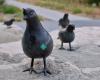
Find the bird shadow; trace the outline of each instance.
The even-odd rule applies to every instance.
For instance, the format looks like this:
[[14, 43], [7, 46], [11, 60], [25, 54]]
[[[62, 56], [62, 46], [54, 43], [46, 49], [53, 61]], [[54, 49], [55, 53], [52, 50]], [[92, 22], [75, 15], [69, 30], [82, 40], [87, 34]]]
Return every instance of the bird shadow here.
[[59, 48], [59, 50], [65, 50], [70, 51], [74, 51], [78, 50], [80, 47], [78, 46], [76, 47], [72, 47], [72, 49], [71, 50], [68, 48], [69, 49], [63, 48]]
[[99, 47], [100, 47], [100, 45], [96, 45]]
[[59, 50], [67, 50], [64, 48], [59, 48]]
[[70, 49], [72, 50], [68, 49], [66, 50], [69, 51], [75, 51], [75, 49]]

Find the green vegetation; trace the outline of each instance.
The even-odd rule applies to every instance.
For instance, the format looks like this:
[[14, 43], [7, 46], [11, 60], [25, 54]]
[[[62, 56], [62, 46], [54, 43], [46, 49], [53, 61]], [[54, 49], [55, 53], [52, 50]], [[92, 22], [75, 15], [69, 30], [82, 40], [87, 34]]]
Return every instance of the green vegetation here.
[[0, 17], [0, 21], [3, 21], [3, 17], [8, 17], [13, 16], [16, 20], [17, 21], [21, 21], [22, 19], [22, 10], [16, 7], [7, 5], [0, 5], [0, 16], [3, 16], [1, 17]]
[[[1, 5], [0, 8], [0, 22], [1, 20], [2, 22], [4, 17], [8, 17], [13, 16], [14, 17], [16, 21], [22, 21], [23, 19], [23, 15], [22, 10], [16, 7], [7, 5]], [[41, 20], [43, 20], [45, 19], [41, 16], [39, 16], [40, 21]]]
[[5, 14], [12, 14], [21, 12], [22, 11], [18, 8], [13, 6], [5, 5], [1, 5], [0, 8], [0, 12], [4, 13]]
[[94, 13], [92, 12], [95, 11], [95, 8], [93, 8], [85, 7], [85, 9], [83, 13], [90, 14]]
[[22, 10], [18, 8], [13, 6], [7, 5], [4, 4], [5, 0], [0, 0], [0, 21], [3, 21], [4, 18], [14, 17], [16, 20], [17, 21], [23, 20], [22, 19]]
[[100, 6], [99, 3], [100, 5], [100, 0], [87, 0], [88, 4], [94, 4], [94, 3], [98, 6]]
[[20, 1], [32, 4], [40, 6], [47, 8], [48, 8], [61, 11], [70, 13], [77, 14], [85, 16], [87, 16], [95, 18], [100, 18], [100, 0], [18, 0]]
[[[11, 17], [9, 16], [13, 17], [12, 16], [14, 17], [16, 21], [20, 21], [23, 20], [23, 14], [22, 10], [14, 6], [6, 5], [4, 4], [5, 0], [0, 0], [0, 21], [3, 21], [3, 18], [6, 17]], [[38, 16], [40, 20], [44, 20], [45, 18], [41, 16]]]
[[52, 9], [58, 9], [56, 10], [60, 9], [59, 10], [65, 9], [66, 5], [67, 5], [65, 1], [65, 3], [63, 3], [63, 0], [57, 0], [59, 1], [55, 0], [41, 0], [35, 4], [37, 5], [50, 8], [50, 9], [54, 8]]
[[0, 5], [4, 4], [5, 0], [0, 0]]
[[79, 8], [73, 8], [72, 13], [76, 14], [81, 13], [82, 13], [82, 10]]

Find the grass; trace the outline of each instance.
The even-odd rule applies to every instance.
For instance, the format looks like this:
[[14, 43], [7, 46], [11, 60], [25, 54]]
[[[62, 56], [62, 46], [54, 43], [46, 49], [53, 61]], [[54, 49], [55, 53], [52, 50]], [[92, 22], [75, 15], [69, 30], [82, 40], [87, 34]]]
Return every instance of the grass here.
[[[23, 19], [23, 14], [22, 10], [16, 7], [7, 5], [1, 5], [0, 8], [0, 22], [4, 21], [4, 19], [15, 18], [16, 21], [22, 21]], [[38, 16], [40, 20], [44, 20], [45, 18], [41, 16]]]
[[0, 0], [0, 5], [4, 4], [5, 0]]
[[[66, 5], [62, 3], [62, 0], [59, 0], [61, 2], [53, 1], [53, 0], [40, 0], [39, 2], [35, 3], [36, 5], [43, 6], [43, 7], [46, 7], [51, 9], [55, 9], [56, 10], [57, 9], [58, 10], [59, 9], [59, 10], [65, 9]], [[59, 4], [60, 3], [60, 4]], [[59, 6], [58, 6], [59, 5]]]
[[[96, 11], [97, 7], [93, 7], [89, 5], [77, 2], [80, 0], [73, 0], [75, 1], [71, 0], [18, 0], [24, 2], [25, 2], [36, 5], [44, 7], [51, 9], [57, 10], [61, 11], [68, 12], [75, 14], [84, 14], [88, 16], [89, 15], [93, 14], [94, 11]], [[99, 10], [100, 12], [100, 8], [98, 8]]]
[[82, 10], [79, 8], [73, 8], [72, 13], [76, 14], [81, 13], [82, 13]]
[[12, 17], [16, 19], [16, 21], [21, 21], [22, 19], [21, 20], [22, 14], [22, 10], [16, 7], [7, 5], [0, 5], [0, 16], [3, 16], [1, 17], [0, 17], [0, 21], [3, 21], [5, 17], [6, 18]]
[[5, 14], [15, 14], [21, 12], [21, 9], [18, 8], [13, 6], [5, 5], [1, 5], [0, 8], [0, 12], [4, 13]]

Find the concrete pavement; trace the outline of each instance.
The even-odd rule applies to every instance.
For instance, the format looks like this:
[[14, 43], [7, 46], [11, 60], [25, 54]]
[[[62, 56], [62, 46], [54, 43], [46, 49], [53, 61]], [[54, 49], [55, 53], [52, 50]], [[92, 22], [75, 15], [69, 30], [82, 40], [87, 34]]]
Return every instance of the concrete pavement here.
[[[100, 28], [96, 27], [88, 27], [76, 28], [75, 33], [76, 37], [74, 42], [72, 43], [72, 47], [76, 50], [71, 52], [66, 50], [58, 50], [58, 49], [60, 46], [60, 40], [57, 40], [58, 32], [59, 31], [54, 31], [52, 30], [58, 29], [57, 24], [56, 25], [55, 22], [57, 23], [57, 18], [55, 19], [54, 17], [54, 19], [49, 15], [45, 15], [49, 18], [50, 17], [50, 19], [52, 18], [52, 19], [50, 24], [50, 20], [49, 22], [43, 22], [43, 26], [44, 25], [46, 29], [53, 31], [51, 34], [53, 38], [54, 42], [54, 49], [50, 57], [53, 58], [54, 58], [54, 60], [49, 59], [48, 62], [51, 61], [53, 60], [54, 61], [48, 64], [51, 64], [48, 66], [51, 71], [52, 69], [52, 73], [54, 73], [48, 77], [45, 77], [41, 75], [37, 75], [33, 73], [33, 75], [28, 75], [28, 73], [22, 73], [22, 71], [20, 71], [24, 69], [24, 67], [28, 67], [25, 65], [29, 65], [30, 60], [27, 59], [24, 55], [21, 49], [21, 45], [20, 42], [4, 44], [3, 43], [0, 47], [1, 57], [3, 56], [5, 57], [1, 58], [2, 63], [0, 66], [1, 66], [0, 73], [1, 73], [0, 80], [36, 80], [99, 80], [100, 78], [100, 47], [98, 46], [100, 43]], [[82, 19], [75, 17], [69, 17], [71, 18], [71, 22], [76, 24], [77, 25], [81, 26], [86, 25], [92, 25], [99, 24], [99, 21], [96, 21], [85, 18], [80, 18]], [[11, 68], [11, 70], [9, 69], [2, 70], [2, 66], [3, 68], [4, 66], [4, 61], [7, 68]], [[67, 50], [69, 48], [68, 45], [69, 44], [64, 44], [64, 46]], [[17, 65], [13, 66], [15, 62], [18, 62]], [[11, 58], [9, 55], [9, 54], [13, 55]], [[40, 13], [43, 14], [45, 16], [44, 14], [46, 13], [42, 12]], [[12, 0], [9, 0], [10, 5], [11, 4], [10, 1]], [[10, 59], [12, 62], [9, 62]], [[16, 5], [20, 6], [17, 4], [16, 4]], [[55, 20], [55, 21], [52, 21], [52, 20]], [[20, 61], [15, 61], [18, 60]], [[41, 66], [40, 64], [39, 67]], [[36, 68], [39, 66], [35, 67]], [[57, 14], [56, 16], [58, 16]], [[81, 24], [80, 22], [81, 20]], [[13, 46], [13, 50], [12, 48]], [[21, 63], [22, 61], [22, 65]], [[37, 11], [38, 13], [38, 10]], [[6, 56], [7, 55], [9, 56]], [[27, 63], [24, 63], [25, 62]], [[3, 63], [3, 66], [2, 65]]]
[[[100, 28], [96, 27], [90, 27], [92, 28], [87, 27], [83, 27], [81, 28], [76, 28], [75, 32], [76, 37], [72, 44], [72, 47], [75, 51], [61, 50], [57, 49], [60, 47], [60, 40], [57, 39], [57, 37], [58, 31], [54, 31], [49, 34], [51, 34], [54, 41], [54, 48], [51, 55], [47, 58], [47, 67], [52, 73], [52, 75], [44, 76], [42, 75], [44, 74], [34, 74], [33, 72], [31, 76], [28, 72], [21, 72], [25, 69], [28, 68], [30, 63], [30, 59], [24, 54], [21, 45], [21, 41], [14, 42], [8, 43], [0, 44], [0, 80], [99, 80], [100, 78], [100, 47], [98, 46], [100, 43]], [[35, 59], [34, 68], [35, 70], [40, 71], [41, 71], [43, 67], [43, 63], [42, 59]], [[67, 50], [69, 48], [68, 44], [64, 44], [64, 46]]]

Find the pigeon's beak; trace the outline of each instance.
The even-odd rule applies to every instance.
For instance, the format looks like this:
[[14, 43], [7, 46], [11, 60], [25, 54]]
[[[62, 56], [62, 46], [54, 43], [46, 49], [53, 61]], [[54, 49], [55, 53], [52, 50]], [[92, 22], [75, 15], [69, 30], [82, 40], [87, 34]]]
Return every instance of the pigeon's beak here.
[[25, 15], [26, 14], [26, 10], [23, 8], [23, 14]]
[[24, 14], [23, 19], [26, 20], [27, 18], [26, 13], [26, 9], [23, 8], [23, 16]]

